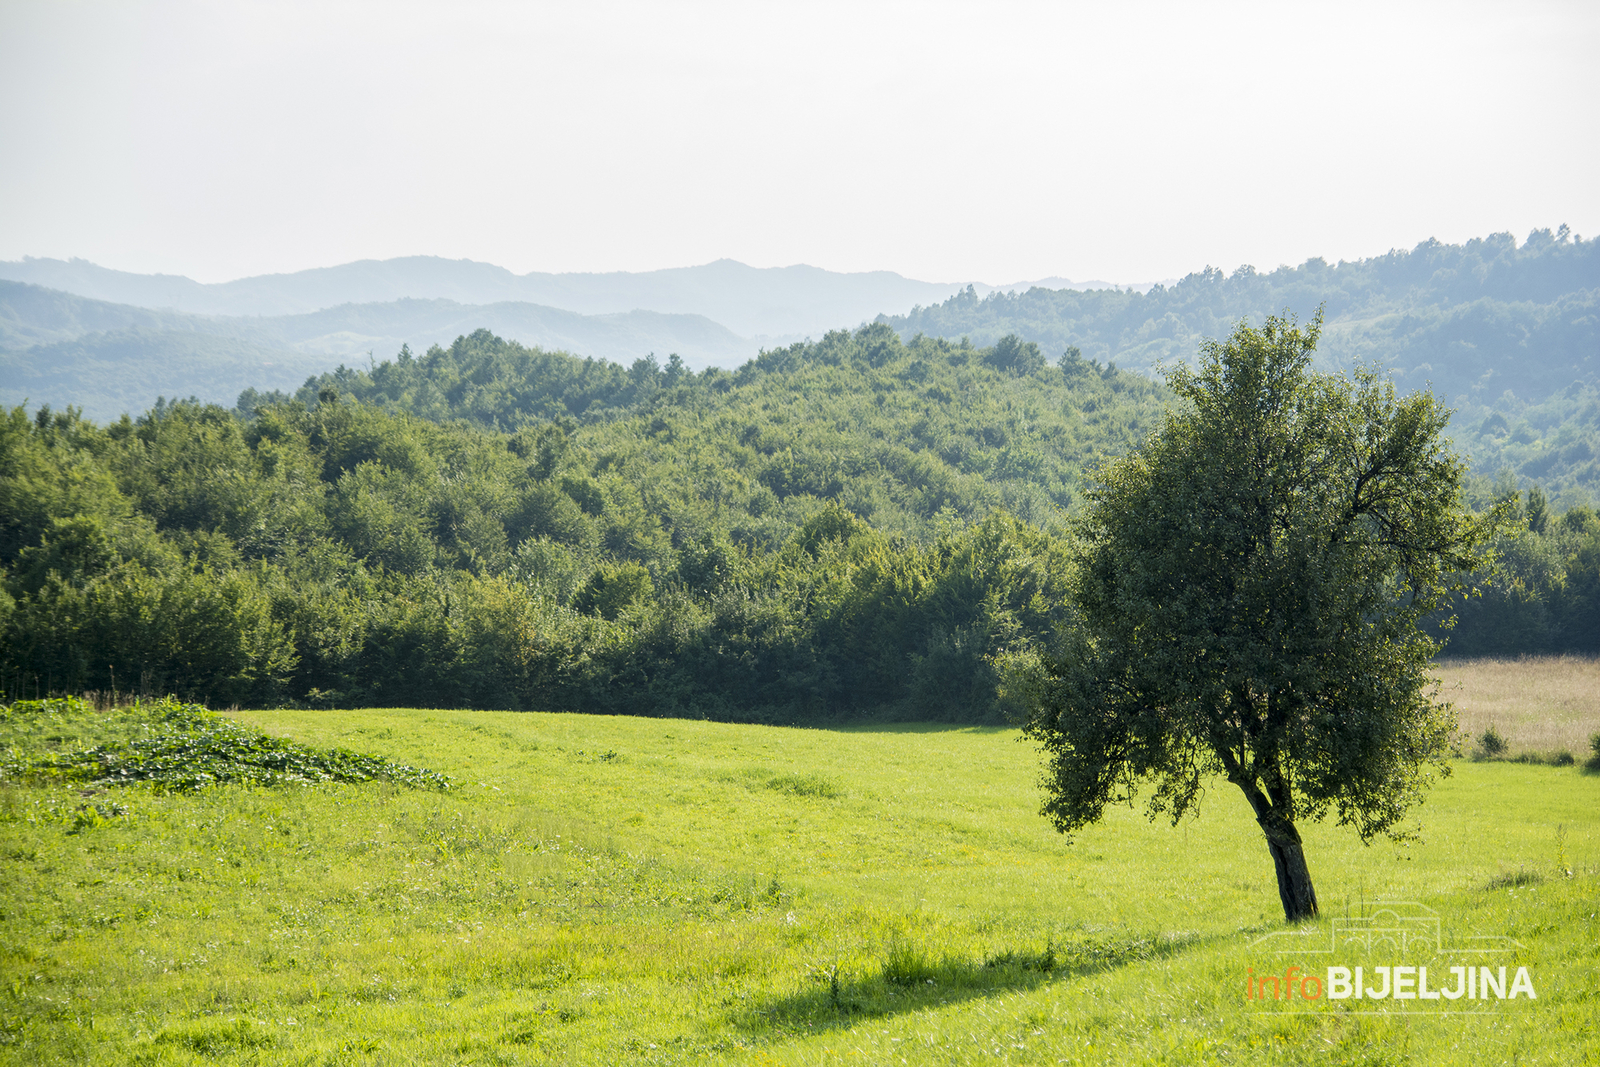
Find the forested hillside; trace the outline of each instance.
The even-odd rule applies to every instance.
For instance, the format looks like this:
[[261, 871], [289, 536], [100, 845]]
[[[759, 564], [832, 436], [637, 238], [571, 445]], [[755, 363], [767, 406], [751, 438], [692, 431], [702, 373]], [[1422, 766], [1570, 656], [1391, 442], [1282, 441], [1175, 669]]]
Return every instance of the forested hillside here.
[[1095, 455], [1122, 451], [1154, 425], [1164, 394], [1141, 376], [1046, 365], [1037, 348], [1010, 339], [989, 349], [926, 339], [907, 345], [878, 325], [769, 353], [732, 374], [638, 361], [632, 368], [527, 349], [480, 332], [443, 349], [329, 377], [304, 401], [246, 395], [242, 412], [180, 402], [102, 427], [65, 412], [11, 410], [0, 431], [0, 558], [6, 569], [5, 669], [9, 689], [149, 688], [213, 700], [538, 707], [793, 721], [870, 713], [960, 719], [998, 715], [1000, 662], [1045, 647], [1061, 614], [1064, 555], [1053, 530]]
[[1331, 265], [1319, 259], [1265, 273], [1244, 266], [1229, 276], [1211, 268], [1149, 292], [1044, 290], [980, 297], [970, 290], [938, 305], [881, 320], [905, 336], [969, 337], [982, 344], [1014, 332], [1054, 356], [1071, 348], [1089, 359], [1143, 371], [1191, 357], [1200, 339], [1226, 336], [1236, 322], [1290, 309], [1305, 319], [1323, 306], [1327, 318], [1318, 357], [1325, 370], [1366, 362], [1388, 368], [1402, 392], [1430, 388], [1458, 412], [1450, 431], [1478, 472], [1492, 477], [1507, 467], [1529, 484], [1540, 483], [1556, 500], [1582, 502], [1600, 488], [1600, 239], [1576, 240], [1563, 229], [1534, 231], [1520, 247], [1508, 233], [1451, 246], [1432, 241], [1380, 257]]
[[[736, 371], [689, 372], [679, 362], [618, 364], [526, 348], [479, 331], [449, 347], [312, 379], [296, 396], [245, 391], [236, 409], [179, 401], [101, 427], [72, 411], [11, 409], [0, 422], [0, 686], [12, 694], [121, 688], [225, 702], [523, 707], [791, 722], [870, 716], [976, 721], [1003, 715], [1005, 666], [1047, 652], [1065, 619], [1066, 513], [1080, 495], [1087, 466], [1132, 447], [1153, 427], [1170, 395], [1147, 378], [1069, 356], [1048, 364], [1037, 346], [1007, 336], [991, 347], [919, 337], [908, 344], [882, 324], [763, 354]], [[1536, 493], [1504, 546], [1511, 577], [1469, 606], [1453, 638], [1459, 651], [1593, 650], [1600, 636], [1600, 525], [1584, 507], [1556, 516]], [[1478, 484], [1483, 504], [1516, 487]]]

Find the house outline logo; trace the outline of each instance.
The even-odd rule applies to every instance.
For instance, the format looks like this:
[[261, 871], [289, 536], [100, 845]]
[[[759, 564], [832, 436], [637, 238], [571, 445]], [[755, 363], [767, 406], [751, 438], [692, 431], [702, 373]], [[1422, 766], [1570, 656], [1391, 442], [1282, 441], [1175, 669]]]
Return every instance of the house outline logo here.
[[1396, 951], [1404, 958], [1431, 956], [1468, 960], [1509, 953], [1525, 947], [1519, 941], [1504, 935], [1475, 935], [1446, 939], [1440, 914], [1422, 903], [1410, 901], [1373, 901], [1349, 914], [1333, 917], [1324, 942], [1323, 931], [1315, 927], [1294, 931], [1276, 931], [1256, 939], [1248, 947], [1268, 951], [1276, 955], [1293, 954], [1328, 957], [1336, 953]]

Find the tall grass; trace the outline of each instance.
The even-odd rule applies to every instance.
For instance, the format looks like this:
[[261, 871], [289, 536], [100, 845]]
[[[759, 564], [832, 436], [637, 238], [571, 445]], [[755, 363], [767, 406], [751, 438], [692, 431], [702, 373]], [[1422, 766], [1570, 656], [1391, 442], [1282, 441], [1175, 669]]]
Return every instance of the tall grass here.
[[1600, 731], [1600, 657], [1560, 656], [1528, 656], [1510, 659], [1441, 660], [1435, 671], [1442, 683], [1442, 695], [1455, 704], [1464, 736], [1476, 740], [1492, 728], [1505, 742], [1511, 754], [1527, 753], [1544, 754], [1566, 752], [1579, 756], [1589, 750], [1590, 738]]

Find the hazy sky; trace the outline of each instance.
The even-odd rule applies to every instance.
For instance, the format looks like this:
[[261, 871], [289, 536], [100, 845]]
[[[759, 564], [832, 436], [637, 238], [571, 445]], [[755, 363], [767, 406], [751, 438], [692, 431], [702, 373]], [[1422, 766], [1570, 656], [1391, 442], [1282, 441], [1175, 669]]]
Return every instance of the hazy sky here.
[[79, 256], [125, 270], [178, 272], [207, 281], [414, 253], [470, 258], [525, 270], [639, 270], [732, 258], [763, 267], [804, 262], [836, 270], [889, 269], [926, 280], [1006, 282], [1052, 275], [1131, 282], [1177, 276], [1202, 267], [1355, 258], [1417, 243], [1567, 224], [1586, 237], [1600, 228], [1600, 3], [1014, 3], [371, 3], [39, 3], [0, 0], [0, 258]]

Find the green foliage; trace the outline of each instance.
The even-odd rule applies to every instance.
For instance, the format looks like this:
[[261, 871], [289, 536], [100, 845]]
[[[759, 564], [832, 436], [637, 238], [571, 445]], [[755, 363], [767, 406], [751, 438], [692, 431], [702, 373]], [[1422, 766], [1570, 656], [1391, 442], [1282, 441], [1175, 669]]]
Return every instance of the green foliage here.
[[1575, 380], [1549, 393], [1520, 395], [1507, 389], [1494, 398], [1458, 397], [1455, 402], [1458, 409], [1452, 421], [1451, 435], [1461, 450], [1471, 456], [1473, 469], [1479, 476], [1509, 475], [1522, 484], [1549, 493], [1549, 504], [1564, 509], [1586, 506], [1600, 490], [1600, 385], [1583, 375], [1576, 375]]
[[1438, 647], [1416, 624], [1460, 587], [1482, 561], [1499, 512], [1477, 520], [1461, 501], [1462, 464], [1438, 442], [1446, 417], [1428, 393], [1398, 399], [1392, 384], [1365, 373], [1350, 379], [1317, 375], [1308, 370], [1320, 327], [1272, 318], [1260, 330], [1241, 324], [1227, 342], [1206, 346], [1198, 370], [1174, 370], [1169, 380], [1185, 403], [1141, 449], [1104, 469], [1082, 522], [1072, 600], [1083, 622], [1068, 654], [1053, 661], [1026, 729], [1050, 754], [1044, 811], [1064, 833], [1098, 820], [1109, 802], [1132, 801], [1149, 779], [1148, 811], [1181, 818], [1197, 804], [1207, 779], [1219, 773], [1245, 793], [1273, 852], [1285, 914], [1293, 920], [1317, 913], [1294, 822], [1333, 811], [1364, 838], [1391, 832], [1420, 797], [1430, 769], [1443, 769], [1453, 718], [1430, 698], [1429, 660]]
[[[1437, 615], [1429, 626], [1451, 655], [1468, 656], [1573, 652], [1591, 655], [1600, 645], [1600, 525], [1589, 506], [1574, 506], [1558, 518], [1537, 506], [1543, 499], [1536, 487], [1529, 492], [1529, 506], [1516, 509], [1522, 517], [1497, 534], [1493, 544], [1498, 566], [1477, 576], [1471, 596], [1451, 606], [1455, 625], [1446, 627]], [[1513, 487], [1484, 502], [1512, 509], [1517, 501]]]
[[[85, 747], [60, 748], [62, 734], [108, 732], [102, 715], [80, 700], [66, 698], [16, 702], [0, 708], [0, 727], [15, 754], [17, 741], [24, 741], [24, 754], [0, 764], [0, 780], [72, 784], [93, 789], [142, 783], [159, 790], [184, 792], [223, 782], [270, 786], [292, 783], [385, 781], [422, 788], [447, 789], [450, 783], [443, 775], [340, 748], [318, 749], [262, 733], [200, 707], [168, 699], [135, 705], [115, 714], [120, 735]], [[80, 809], [79, 823], [87, 825], [109, 814], [98, 806]], [[58, 743], [36, 748], [25, 743], [45, 731]]]
[[[310, 381], [296, 399], [244, 397], [238, 412], [189, 402], [164, 403], [139, 418], [97, 427], [72, 410], [0, 416], [0, 688], [13, 696], [88, 690], [175, 694], [192, 702], [538, 707], [795, 722], [863, 716], [1001, 722], [1026, 687], [1015, 669], [1053, 652], [1067, 614], [1066, 514], [1083, 501], [1085, 471], [1132, 448], [1156, 426], [1167, 389], [1071, 352], [1048, 368], [1019, 337], [989, 348], [898, 334], [878, 324], [767, 353], [731, 374], [640, 361], [630, 368], [524, 348], [480, 331], [444, 348]], [[1600, 526], [1586, 508], [1547, 508], [1544, 532], [1506, 532], [1499, 546], [1506, 573], [1457, 609], [1451, 652], [1593, 648], [1600, 632]], [[1517, 487], [1483, 488], [1486, 509]]]
[[1145, 380], [1109, 370], [1072, 382], [1019, 339], [991, 350], [923, 338], [908, 343], [880, 324], [764, 354], [734, 374], [640, 361], [630, 368], [527, 349], [480, 331], [452, 346], [310, 381], [296, 400], [243, 397], [238, 412], [181, 401], [101, 428], [70, 412], [0, 419], [0, 567], [0, 684], [12, 694], [116, 689], [215, 702], [537, 707], [790, 721], [863, 715], [995, 722], [1005, 714], [998, 684], [1004, 662], [1048, 649], [1060, 622], [1067, 565], [1059, 532], [1088, 462], [1126, 449], [1154, 424], [1165, 392]]
[[647, 601], [654, 591], [648, 570], [639, 563], [627, 561], [616, 564], [601, 564], [579, 591], [573, 601], [574, 610], [584, 614], [597, 614], [608, 620], [615, 620], [625, 611]]
[[984, 345], [1019, 334], [1053, 352], [1067, 351], [1060, 368], [1070, 377], [1084, 378], [1104, 361], [1145, 373], [1190, 360], [1204, 339], [1226, 336], [1240, 319], [1256, 324], [1287, 307], [1307, 317], [1320, 306], [1327, 312], [1319, 359], [1327, 371], [1377, 365], [1404, 392], [1431, 390], [1456, 412], [1449, 434], [1477, 474], [1492, 476], [1505, 467], [1576, 504], [1584, 494], [1600, 494], [1600, 388], [1596, 355], [1600, 342], [1600, 239], [1577, 240], [1564, 230], [1534, 230], [1522, 244], [1504, 233], [1451, 246], [1433, 240], [1373, 258], [1329, 265], [1320, 258], [1263, 273], [1245, 265], [1229, 276], [1213, 267], [1143, 293], [1110, 289], [997, 292], [981, 299], [970, 289], [940, 304], [880, 320], [906, 336], [968, 337]]

